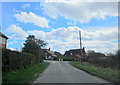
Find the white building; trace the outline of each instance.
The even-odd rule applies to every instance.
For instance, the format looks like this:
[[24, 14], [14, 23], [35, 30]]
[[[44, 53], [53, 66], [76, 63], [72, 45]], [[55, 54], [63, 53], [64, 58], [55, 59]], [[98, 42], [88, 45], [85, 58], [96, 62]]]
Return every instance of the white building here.
[[53, 60], [54, 58], [58, 58], [57, 57], [53, 51], [50, 51], [50, 49], [46, 49], [44, 50], [45, 54], [45, 59], [48, 60]]

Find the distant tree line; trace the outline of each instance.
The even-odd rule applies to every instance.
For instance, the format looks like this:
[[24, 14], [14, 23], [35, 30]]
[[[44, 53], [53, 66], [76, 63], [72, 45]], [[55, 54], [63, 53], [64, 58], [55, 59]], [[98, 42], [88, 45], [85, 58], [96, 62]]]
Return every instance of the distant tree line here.
[[89, 50], [87, 53], [88, 57], [87, 62], [88, 62], [97, 66], [103, 67], [106, 68], [118, 69], [119, 64], [118, 63], [118, 55], [120, 54], [120, 50], [118, 50], [115, 54], [109, 53], [111, 54], [105, 55], [106, 54], [96, 52], [92, 50]]
[[15, 70], [25, 68], [28, 66], [32, 65], [37, 64], [43, 61], [44, 54], [43, 53], [42, 47], [44, 47], [48, 44], [44, 41], [39, 39], [36, 39], [34, 35], [29, 35], [27, 38], [27, 39], [24, 44], [24, 48], [23, 46], [22, 52], [12, 51], [8, 49], [2, 49], [2, 69], [4, 73], [4, 71], [8, 71]]

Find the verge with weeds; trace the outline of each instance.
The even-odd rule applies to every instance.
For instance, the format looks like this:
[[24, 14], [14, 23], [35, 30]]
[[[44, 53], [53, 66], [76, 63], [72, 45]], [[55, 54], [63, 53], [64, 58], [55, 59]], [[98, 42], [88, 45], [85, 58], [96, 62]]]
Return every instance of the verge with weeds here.
[[77, 68], [85, 71], [91, 74], [102, 78], [113, 82], [118, 82], [118, 71], [113, 69], [107, 68], [97, 67], [86, 62], [85, 63], [75, 62], [70, 62], [71, 65]]
[[29, 83], [33, 80], [41, 73], [48, 67], [49, 63], [47, 62], [42, 62], [42, 63], [27, 67], [26, 69], [22, 69], [14, 71], [8, 72], [3, 72], [2, 81], [2, 83]]

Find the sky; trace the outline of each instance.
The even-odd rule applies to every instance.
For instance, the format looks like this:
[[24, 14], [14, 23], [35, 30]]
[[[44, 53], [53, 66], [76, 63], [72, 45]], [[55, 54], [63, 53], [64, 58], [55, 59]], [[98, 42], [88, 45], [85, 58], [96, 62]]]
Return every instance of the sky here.
[[36, 39], [41, 39], [47, 42], [49, 44], [44, 48], [51, 48], [51, 50], [60, 52], [64, 55], [64, 52], [69, 50], [72, 49], [78, 49], [80, 48], [79, 43], [79, 31], [81, 31], [82, 39], [82, 46], [86, 48], [85, 49], [86, 51], [91, 50], [93, 50], [97, 52], [108, 53], [114, 52], [117, 51], [118, 47], [118, 3], [116, 2], [75, 2], [68, 0], [70, 1], [54, 2], [48, 2], [48, 0], [44, 0], [46, 1], [38, 2], [4, 2], [0, 3], [0, 6], [2, 6], [2, 13], [0, 13], [1, 17], [0, 25], [2, 26], [2, 33], [9, 37], [8, 41], [7, 42], [7, 48], [13, 50], [21, 50], [21, 48], [25, 46], [23, 44], [25, 41], [27, 36], [30, 35], [35, 35]]

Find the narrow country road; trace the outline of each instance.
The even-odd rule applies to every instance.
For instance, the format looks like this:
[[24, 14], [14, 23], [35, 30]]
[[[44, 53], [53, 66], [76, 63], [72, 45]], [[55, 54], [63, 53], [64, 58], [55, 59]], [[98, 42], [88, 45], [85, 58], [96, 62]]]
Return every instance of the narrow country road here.
[[97, 77], [93, 76], [92, 75], [85, 72], [81, 70], [77, 69], [69, 64], [69, 62], [63, 61], [59, 62], [61, 61], [47, 61], [51, 63], [50, 64], [48, 68], [41, 74], [39, 76], [33, 83], [111, 83], [107, 81]]

